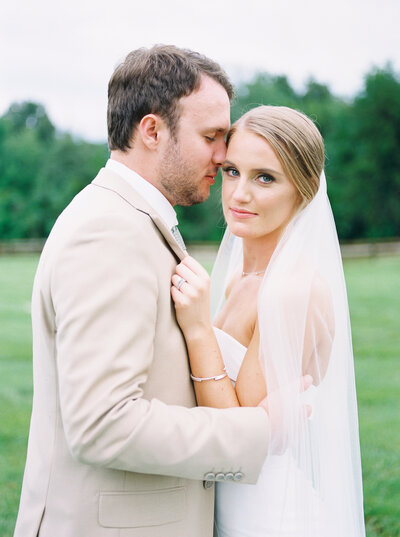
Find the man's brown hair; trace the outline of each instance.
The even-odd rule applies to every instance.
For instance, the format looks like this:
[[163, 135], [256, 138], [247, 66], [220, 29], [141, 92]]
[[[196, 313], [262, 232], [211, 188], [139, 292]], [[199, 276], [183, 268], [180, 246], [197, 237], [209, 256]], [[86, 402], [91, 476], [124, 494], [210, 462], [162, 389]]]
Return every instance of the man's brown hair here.
[[181, 49], [171, 45], [156, 45], [149, 49], [143, 48], [132, 51], [126, 58], [115, 70], [109, 82], [108, 89], [108, 108], [107, 113], [109, 149], [125, 151], [130, 148], [133, 134], [136, 127], [144, 116], [151, 113], [160, 115], [167, 123], [172, 135], [175, 136], [180, 113], [178, 100], [182, 97], [190, 95], [194, 91], [199, 88], [202, 76], [206, 75], [218, 82], [226, 91], [231, 100], [233, 93], [233, 87], [223, 69], [214, 61], [196, 52], [186, 49]]

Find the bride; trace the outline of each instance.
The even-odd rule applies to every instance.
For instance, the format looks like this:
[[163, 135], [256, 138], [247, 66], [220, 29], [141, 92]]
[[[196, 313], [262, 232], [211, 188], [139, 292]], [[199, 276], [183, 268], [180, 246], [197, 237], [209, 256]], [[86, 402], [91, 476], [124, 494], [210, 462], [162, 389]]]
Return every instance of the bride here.
[[[365, 535], [363, 516], [361, 473], [353, 360], [347, 298], [337, 236], [326, 189], [323, 140], [313, 122], [303, 114], [285, 107], [261, 106], [246, 113], [232, 126], [227, 139], [228, 150], [223, 167], [222, 205], [227, 226], [211, 279], [212, 322], [210, 312], [209, 277], [201, 265], [188, 255], [177, 267], [171, 290], [178, 320], [186, 340], [198, 405], [220, 407], [264, 405], [270, 417], [269, 452], [256, 485], [245, 485], [226, 481], [216, 482], [216, 534], [220, 537], [360, 537]], [[299, 378], [312, 378], [312, 385], [302, 392]]]

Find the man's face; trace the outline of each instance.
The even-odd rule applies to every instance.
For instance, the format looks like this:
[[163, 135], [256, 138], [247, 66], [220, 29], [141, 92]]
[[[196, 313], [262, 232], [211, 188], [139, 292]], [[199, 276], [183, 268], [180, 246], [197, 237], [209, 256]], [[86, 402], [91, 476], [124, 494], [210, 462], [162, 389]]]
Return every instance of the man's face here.
[[215, 181], [215, 177], [225, 157], [226, 152], [225, 135], [229, 127], [230, 117], [230, 102], [225, 89], [211, 78], [204, 76], [199, 89], [188, 96], [180, 99], [179, 104], [181, 114], [179, 119], [175, 138], [171, 135], [166, 144], [160, 164], [159, 177], [163, 192], [173, 205], [191, 205], [203, 202], [208, 198], [211, 186]]

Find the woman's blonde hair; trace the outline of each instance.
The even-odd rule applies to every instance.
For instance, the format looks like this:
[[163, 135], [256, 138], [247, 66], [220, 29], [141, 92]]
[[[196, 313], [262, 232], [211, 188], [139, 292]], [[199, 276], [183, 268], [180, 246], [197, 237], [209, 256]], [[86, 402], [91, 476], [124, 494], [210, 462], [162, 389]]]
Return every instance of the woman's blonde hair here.
[[243, 130], [256, 134], [264, 138], [271, 146], [275, 152], [287, 176], [292, 180], [305, 204], [309, 203], [313, 198], [318, 190], [319, 184], [319, 179], [324, 167], [324, 144], [321, 134], [311, 119], [299, 111], [284, 106], [259, 106], [247, 112], [232, 125], [227, 137], [227, 145], [236, 131]]

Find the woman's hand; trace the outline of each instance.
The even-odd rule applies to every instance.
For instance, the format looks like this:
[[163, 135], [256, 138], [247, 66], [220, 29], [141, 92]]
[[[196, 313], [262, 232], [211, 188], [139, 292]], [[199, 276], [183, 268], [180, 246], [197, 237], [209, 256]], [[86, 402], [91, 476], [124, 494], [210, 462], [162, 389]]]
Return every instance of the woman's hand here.
[[[305, 419], [311, 417], [313, 409], [309, 404], [302, 404], [300, 397], [299, 405], [292, 416], [289, 411], [289, 419], [287, 415], [289, 410], [285, 406], [285, 399], [287, 399], [287, 394], [284, 395], [277, 391], [269, 394], [257, 405], [266, 411], [270, 420], [270, 453], [277, 454], [283, 454], [290, 445], [290, 437], [288, 434], [287, 426], [292, 427], [296, 427], [296, 430], [300, 430], [305, 427]], [[300, 378], [300, 382], [293, 382], [291, 389], [296, 392], [305, 393], [313, 384], [313, 376], [306, 374]], [[295, 401], [298, 399], [294, 396]]]
[[211, 322], [209, 300], [210, 278], [206, 270], [192, 257], [186, 256], [176, 268], [176, 272], [172, 277], [171, 295], [175, 305], [177, 319], [185, 337], [200, 337], [204, 330], [210, 330], [211, 326]]

